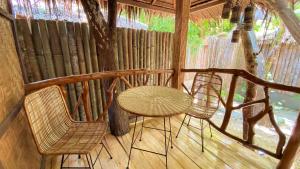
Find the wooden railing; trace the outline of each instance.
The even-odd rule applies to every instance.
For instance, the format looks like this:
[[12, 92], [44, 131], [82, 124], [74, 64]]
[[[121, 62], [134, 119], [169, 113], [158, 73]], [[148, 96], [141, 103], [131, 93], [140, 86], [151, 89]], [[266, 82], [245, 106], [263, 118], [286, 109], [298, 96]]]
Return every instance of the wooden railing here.
[[[129, 87], [144, 85], [148, 84], [151, 75], [157, 75], [157, 85], [167, 85], [170, 81], [173, 75], [173, 70], [169, 69], [151, 70], [147, 70], [141, 69], [143, 70], [137, 70], [115, 71], [100, 72], [88, 74], [74, 75], [49, 79], [31, 83], [25, 85], [25, 90], [27, 94], [33, 91], [53, 85], [57, 85], [60, 86], [64, 94], [65, 98], [67, 97], [67, 92], [64, 87], [69, 84], [82, 83], [83, 89], [79, 96], [76, 104], [72, 111], [72, 114], [78, 113], [77, 112], [80, 104], [83, 104], [85, 114], [87, 122], [93, 120], [91, 113], [90, 107], [89, 88], [89, 81], [94, 80], [111, 80], [109, 86], [106, 91], [107, 98], [105, 102], [106, 102], [103, 109], [103, 113], [101, 113], [97, 120], [102, 120], [106, 119], [107, 112], [112, 102], [115, 88], [118, 82], [118, 81], [124, 83], [125, 86]], [[137, 76], [141, 76], [144, 78], [137, 78], [137, 83], [130, 84], [129, 79]]]
[[[278, 168], [290, 168], [300, 143], [300, 112], [298, 115], [297, 121], [290, 139], [285, 148], [284, 148], [286, 141], [286, 137], [277, 124], [274, 115], [272, 107], [270, 103], [269, 93], [270, 89], [274, 89], [296, 93], [300, 93], [300, 88], [298, 87], [284, 85], [276, 83], [269, 82], [261, 79], [255, 76], [244, 70], [234, 69], [225, 69], [211, 68], [209, 69], [182, 69], [181, 72], [185, 73], [208, 72], [219, 74], [231, 74], [232, 76], [230, 83], [229, 92], [226, 102], [219, 94], [218, 98], [219, 97], [225, 109], [225, 114], [221, 126], [216, 125], [213, 121], [209, 121], [210, 124], [219, 131], [229, 137], [249, 147], [265, 152], [265, 153], [278, 159], [281, 159], [277, 167]], [[232, 111], [261, 103], [259, 104], [263, 103], [265, 108], [257, 114], [247, 119], [247, 122], [249, 126], [247, 133], [247, 139], [240, 138], [226, 131], [228, 125], [231, 118]], [[273, 152], [254, 144], [253, 141], [255, 133], [254, 128], [258, 121], [262, 119], [266, 115], [268, 115], [270, 121], [275, 130], [279, 137], [279, 140], [277, 144], [276, 150]], [[244, 103], [234, 107], [233, 103], [237, 82], [239, 78], [243, 78], [247, 81], [259, 86], [262, 86], [264, 90], [264, 98]]]
[[[225, 114], [221, 126], [216, 125], [213, 121], [209, 121], [210, 124], [219, 131], [229, 137], [247, 146], [264, 152], [280, 160], [277, 168], [289, 168], [291, 165], [295, 156], [300, 143], [300, 116], [299, 114], [292, 134], [285, 148], [284, 147], [286, 141], [286, 137], [280, 129], [275, 120], [273, 110], [269, 100], [269, 90], [273, 89], [292, 92], [296, 93], [300, 93], [300, 88], [298, 87], [288, 86], [263, 80], [251, 74], [244, 70], [234, 69], [220, 69], [213, 68], [209, 69], [182, 69], [181, 72], [184, 73], [209, 72], [220, 74], [229, 74], [233, 76], [230, 83], [229, 94], [226, 101], [220, 95], [221, 102], [225, 108]], [[173, 76], [174, 71], [170, 69], [166, 70], [133, 70], [121, 71], [101, 72], [88, 74], [68, 76], [45, 80], [24, 85], [25, 87], [26, 93], [52, 85], [59, 85], [63, 89], [66, 84], [82, 83], [83, 87], [82, 93], [78, 99], [78, 103], [74, 111], [78, 108], [78, 104], [83, 103], [87, 120], [92, 120], [90, 112], [89, 98], [88, 81], [92, 80], [105, 79], [110, 80], [110, 86], [107, 90], [107, 97], [102, 116], [97, 119], [100, 120], [106, 119], [107, 111], [113, 100], [115, 87], [118, 82], [122, 82], [128, 88], [141, 85], [147, 85], [151, 75], [157, 75], [157, 85], [164, 85], [169, 84]], [[249, 124], [248, 137], [246, 140], [233, 135], [226, 131], [228, 125], [231, 118], [232, 111], [238, 109], [239, 109], [261, 103], [265, 105], [265, 109], [254, 116], [248, 119], [247, 123]], [[259, 146], [253, 144], [253, 139], [255, 134], [254, 127], [261, 118], [267, 114], [279, 138], [275, 152], [273, 152]], [[234, 106], [233, 103], [237, 82], [240, 77], [250, 82], [263, 87], [264, 89], [264, 98]], [[143, 76], [142, 81], [138, 80], [138, 82], [133, 84], [129, 81], [130, 76]]]

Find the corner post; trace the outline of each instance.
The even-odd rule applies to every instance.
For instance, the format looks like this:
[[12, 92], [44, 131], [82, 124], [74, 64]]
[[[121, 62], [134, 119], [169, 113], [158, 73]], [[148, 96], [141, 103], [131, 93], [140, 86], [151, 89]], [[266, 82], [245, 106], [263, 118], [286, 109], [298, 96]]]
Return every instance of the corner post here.
[[174, 76], [172, 80], [172, 86], [175, 88], [180, 89], [181, 87], [181, 83], [182, 83], [184, 79], [184, 75], [181, 73], [181, 69], [185, 67], [186, 50], [187, 42], [187, 36], [189, 19], [190, 11], [190, 0], [176, 0], [176, 8], [175, 27], [174, 42], [173, 63], [172, 63], [174, 70]]

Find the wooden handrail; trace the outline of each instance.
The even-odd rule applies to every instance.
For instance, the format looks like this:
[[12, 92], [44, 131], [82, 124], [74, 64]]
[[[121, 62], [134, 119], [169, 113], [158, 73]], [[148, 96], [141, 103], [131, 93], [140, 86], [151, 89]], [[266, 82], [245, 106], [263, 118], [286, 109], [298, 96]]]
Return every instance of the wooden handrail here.
[[25, 89], [26, 93], [28, 93], [34, 90], [44, 88], [48, 86], [55, 85], [65, 85], [67, 84], [80, 82], [92, 80], [103, 79], [122, 77], [130, 75], [149, 74], [174, 73], [172, 72], [175, 72], [171, 69], [160, 69], [156, 70], [132, 70], [118, 71], [114, 71], [100, 72], [87, 74], [75, 75], [54, 78], [40, 81], [27, 84], [25, 84]]
[[[181, 72], [186, 73], [196, 73], [200, 72], [204, 73], [212, 73], [231, 74], [232, 76], [231, 82], [230, 84], [229, 95], [226, 101], [223, 100], [223, 104], [225, 108], [225, 113], [223, 121], [221, 126], [216, 125], [215, 123], [209, 120], [208, 121], [212, 126], [222, 133], [231, 138], [245, 145], [250, 147], [264, 152], [276, 158], [281, 160], [277, 167], [280, 168], [284, 168], [287, 166], [291, 167], [292, 160], [295, 156], [298, 148], [300, 144], [300, 138], [297, 134], [299, 135], [300, 131], [300, 113], [298, 114], [298, 118], [292, 134], [290, 139], [285, 150], [284, 147], [286, 141], [286, 137], [277, 124], [275, 120], [272, 105], [270, 105], [269, 96], [269, 88], [273, 89], [291, 92], [296, 93], [300, 93], [300, 87], [290, 86], [277, 83], [269, 82], [259, 78], [248, 72], [244, 70], [236, 69], [228, 69], [210, 68], [208, 69], [181, 69]], [[231, 115], [232, 111], [236, 109], [240, 109], [245, 107], [254, 105], [257, 104], [264, 104], [265, 108], [253, 117], [248, 118], [247, 122], [249, 126], [248, 133], [248, 138], [245, 140], [241, 138], [237, 137], [226, 131]], [[275, 152], [270, 151], [257, 145], [253, 145], [254, 134], [255, 136], [254, 127], [258, 121], [262, 119], [267, 114], [271, 123], [279, 137], [276, 150]], [[256, 85], [261, 85], [264, 89], [265, 98], [241, 104], [237, 106], [233, 107], [233, 101], [237, 80], [239, 77], [244, 79]], [[221, 98], [220, 94], [217, 96]]]
[[210, 68], [206, 69], [181, 69], [181, 72], [189, 73], [202, 72], [211, 72], [218, 73], [231, 74], [239, 76], [257, 85], [264, 86], [274, 89], [287, 91], [296, 93], [300, 93], [300, 88], [298, 87], [285, 85], [277, 83], [275, 83], [263, 80], [250, 73], [245, 70], [239, 69], [227, 69], [213, 68]]

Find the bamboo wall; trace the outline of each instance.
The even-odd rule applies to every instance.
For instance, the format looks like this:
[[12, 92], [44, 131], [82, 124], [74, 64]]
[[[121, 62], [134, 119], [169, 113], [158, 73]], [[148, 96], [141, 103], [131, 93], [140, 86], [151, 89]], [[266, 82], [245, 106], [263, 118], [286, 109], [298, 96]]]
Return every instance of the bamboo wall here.
[[[260, 76], [269, 80], [274, 80], [275, 82], [293, 86], [300, 86], [300, 45], [289, 43], [290, 44], [283, 43], [277, 46], [273, 46], [267, 43], [263, 45], [261, 54], [262, 58], [261, 60], [258, 59], [263, 68]], [[243, 69], [245, 64], [244, 61], [244, 55], [243, 50], [240, 43], [234, 44], [230, 42], [230, 39], [219, 37], [209, 37], [206, 41], [205, 45], [199, 50], [198, 54], [194, 57], [188, 54], [186, 64], [186, 68], [207, 68], [211, 67], [222, 68], [236, 68]], [[271, 73], [270, 75], [267, 75], [267, 71]]]
[[[28, 22], [24, 19], [17, 19], [18, 40], [25, 58], [25, 63], [27, 72], [27, 76], [30, 82], [62, 76], [99, 72], [101, 63], [100, 56], [102, 54], [97, 51], [94, 37], [90, 33], [87, 23], [76, 23], [61, 21], [32, 20]], [[117, 39], [118, 54], [115, 59], [117, 64], [116, 66], [118, 70], [137, 69], [166, 69], [171, 68], [172, 58], [173, 36], [171, 33], [157, 32], [152, 32], [148, 31], [123, 28], [117, 28]], [[89, 81], [90, 91], [91, 109], [95, 119], [103, 109], [104, 93], [101, 80]], [[75, 105], [82, 90], [82, 84], [73, 84], [68, 86], [68, 102], [71, 112]], [[77, 120], [85, 120], [84, 111], [81, 106], [78, 113], [72, 115]], [[128, 77], [131, 84], [138, 85], [138, 82], [143, 80], [144, 77]], [[157, 77], [152, 76], [147, 84], [158, 84]], [[162, 80], [165, 81], [167, 77], [165, 75]], [[123, 85], [122, 89], [126, 89]]]
[[8, 11], [7, 2], [6, 0], [0, 2], [0, 8], [1, 12], [0, 19], [0, 43], [1, 41], [0, 50], [0, 169], [18, 169], [22, 168], [25, 169], [40, 168], [40, 162], [41, 158], [34, 143], [27, 121], [25, 113], [22, 107], [24, 95], [24, 84], [20, 67], [12, 29], [12, 22], [1, 14], [4, 13], [9, 15]]

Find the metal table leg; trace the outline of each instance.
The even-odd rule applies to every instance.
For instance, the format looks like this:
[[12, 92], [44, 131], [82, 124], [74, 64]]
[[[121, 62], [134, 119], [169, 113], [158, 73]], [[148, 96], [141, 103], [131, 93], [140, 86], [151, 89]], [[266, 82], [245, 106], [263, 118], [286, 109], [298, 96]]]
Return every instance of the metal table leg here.
[[127, 169], [129, 169], [129, 167], [131, 156], [132, 151], [134, 142], [135, 130], [136, 130], [137, 116], [136, 116], [134, 128], [132, 139], [131, 144], [129, 155], [129, 157], [127, 165]]

